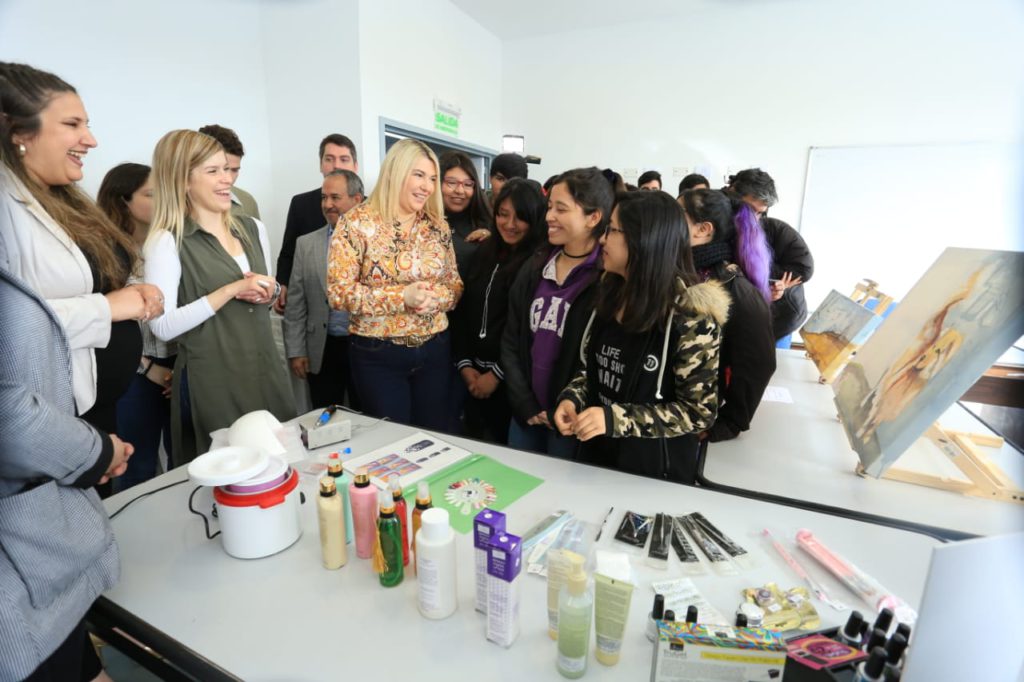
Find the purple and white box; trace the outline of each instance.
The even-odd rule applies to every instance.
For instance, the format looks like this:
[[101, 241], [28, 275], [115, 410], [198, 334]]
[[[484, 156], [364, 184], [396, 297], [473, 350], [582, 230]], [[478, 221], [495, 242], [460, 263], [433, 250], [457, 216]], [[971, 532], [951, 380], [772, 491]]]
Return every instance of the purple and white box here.
[[474, 519], [474, 541], [476, 588], [475, 609], [483, 613], [487, 613], [487, 566], [488, 548], [491, 542], [492, 538], [504, 532], [506, 527], [506, 518], [503, 513], [485, 508], [478, 513]]
[[488, 549], [487, 570], [487, 639], [506, 648], [511, 646], [519, 634], [519, 609], [520, 603], [519, 586], [522, 558], [521, 537], [508, 533], [502, 533], [493, 538]]

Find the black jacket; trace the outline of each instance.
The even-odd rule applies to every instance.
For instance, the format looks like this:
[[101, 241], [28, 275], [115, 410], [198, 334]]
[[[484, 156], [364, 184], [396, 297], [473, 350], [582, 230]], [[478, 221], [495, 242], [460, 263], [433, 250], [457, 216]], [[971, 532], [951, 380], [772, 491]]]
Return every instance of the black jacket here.
[[719, 367], [719, 388], [720, 402], [717, 419], [709, 430], [709, 438], [712, 442], [732, 439], [747, 430], [776, 366], [775, 340], [773, 336], [768, 303], [736, 266], [723, 263], [711, 269], [711, 277], [725, 286], [730, 296], [728, 320], [723, 327]]
[[[773, 259], [770, 277], [777, 280], [786, 272], [800, 277], [804, 283], [810, 280], [814, 271], [814, 263], [812, 255], [806, 243], [799, 232], [783, 221], [767, 217], [762, 219], [762, 225], [772, 251]], [[771, 305], [772, 321], [775, 339], [780, 339], [798, 329], [806, 318], [808, 314], [803, 285], [797, 285], [786, 290], [785, 294]]]
[[465, 287], [463, 294], [454, 312], [450, 313], [453, 357], [458, 368], [474, 366], [480, 371], [492, 371], [500, 379], [504, 380], [504, 373], [501, 368], [501, 345], [508, 314], [510, 290], [518, 272], [525, 266], [525, 262], [518, 258], [512, 263], [474, 263], [463, 279]]
[[[524, 427], [528, 419], [540, 412], [542, 408], [534, 395], [531, 383], [532, 366], [531, 353], [531, 332], [529, 320], [530, 308], [544, 267], [551, 254], [546, 250], [542, 250], [530, 258], [520, 269], [509, 293], [508, 312], [501, 347], [501, 363], [513, 415]], [[600, 271], [596, 269], [590, 276], [590, 280], [572, 304], [566, 317], [559, 356], [550, 383], [550, 404], [553, 412], [558, 394], [569, 382], [580, 368], [579, 349], [586, 326], [595, 305]]]
[[324, 226], [326, 220], [322, 212], [321, 204], [322, 188], [319, 187], [308, 192], [298, 194], [292, 197], [287, 216], [285, 230], [275, 272], [276, 278], [281, 284], [288, 286], [292, 269], [296, 243], [297, 239]]

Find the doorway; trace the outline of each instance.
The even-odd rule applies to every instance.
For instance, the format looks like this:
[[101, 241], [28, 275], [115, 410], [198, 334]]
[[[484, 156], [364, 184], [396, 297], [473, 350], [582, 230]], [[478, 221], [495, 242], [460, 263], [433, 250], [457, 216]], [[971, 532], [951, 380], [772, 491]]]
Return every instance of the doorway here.
[[469, 143], [431, 131], [411, 126], [381, 116], [380, 120], [381, 160], [394, 144], [401, 139], [416, 139], [428, 145], [439, 156], [448, 151], [459, 151], [464, 153], [472, 160], [483, 185], [489, 190], [490, 167], [492, 159], [499, 153], [497, 151]]

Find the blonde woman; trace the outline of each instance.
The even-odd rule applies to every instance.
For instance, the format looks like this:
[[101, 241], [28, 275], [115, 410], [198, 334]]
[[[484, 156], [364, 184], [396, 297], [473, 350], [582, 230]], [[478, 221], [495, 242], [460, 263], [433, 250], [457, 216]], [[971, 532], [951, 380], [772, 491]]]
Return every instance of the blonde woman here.
[[443, 204], [438, 190], [439, 163], [433, 152], [422, 142], [406, 139], [395, 144], [384, 159], [376, 187], [366, 202], [348, 211], [339, 222], [331, 243], [328, 272], [328, 298], [332, 307], [350, 312], [350, 356], [353, 383], [366, 410], [373, 415], [426, 428], [447, 429], [453, 420], [449, 389], [453, 375], [447, 313], [455, 307], [464, 287], [458, 275], [450, 230], [444, 219]]
[[210, 449], [210, 432], [228, 426], [244, 413], [265, 408], [283, 421], [296, 416], [284, 365], [272, 339], [269, 310], [281, 290], [267, 268], [269, 247], [265, 226], [251, 218], [231, 216], [231, 180], [223, 147], [211, 137], [186, 129], [167, 133], [156, 146], [153, 162], [155, 194], [154, 216], [145, 247], [145, 278], [164, 293], [166, 314], [149, 324], [155, 336], [163, 341], [178, 340], [172, 392], [172, 437], [174, 466], [185, 463]]

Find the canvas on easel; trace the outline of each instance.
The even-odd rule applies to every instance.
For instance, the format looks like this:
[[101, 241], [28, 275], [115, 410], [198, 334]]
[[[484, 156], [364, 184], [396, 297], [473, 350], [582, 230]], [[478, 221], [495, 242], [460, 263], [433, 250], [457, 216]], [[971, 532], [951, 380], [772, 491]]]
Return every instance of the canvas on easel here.
[[845, 431], [867, 474], [878, 478], [920, 436], [1024, 333], [1024, 253], [975, 249], [947, 248], [864, 345], [834, 383], [835, 400]]
[[[799, 331], [807, 353], [820, 372], [822, 383], [830, 383], [844, 366], [853, 354], [879, 325], [883, 319], [851, 298], [832, 290]], [[865, 290], [857, 288], [855, 295]]]

